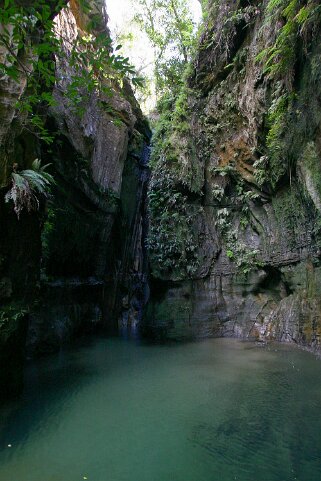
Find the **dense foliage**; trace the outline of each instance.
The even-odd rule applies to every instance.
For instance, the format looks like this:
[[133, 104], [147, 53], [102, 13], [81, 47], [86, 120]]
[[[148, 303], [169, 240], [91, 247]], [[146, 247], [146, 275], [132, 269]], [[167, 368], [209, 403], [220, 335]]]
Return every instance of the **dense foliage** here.
[[71, 66], [71, 76], [67, 90], [62, 92], [78, 111], [82, 112], [81, 107], [89, 95], [102, 93], [112, 95], [111, 79], [130, 76], [135, 84], [141, 81], [135, 75], [135, 71], [129, 63], [128, 59], [118, 54], [119, 46], [113, 52], [112, 41], [106, 29], [96, 29], [102, 22], [102, 15], [101, 6], [85, 0], [79, 2], [80, 13], [87, 19], [82, 31], [79, 30], [78, 36], [70, 45], [70, 39], [66, 38], [63, 32], [57, 30], [55, 20], [56, 15], [65, 7], [65, 0], [49, 3], [45, 0], [37, 0], [33, 2], [20, 3], [15, 0], [6, 0], [0, 10], [0, 22], [2, 29], [0, 36], [0, 46], [4, 52], [4, 58], [0, 65], [0, 72], [2, 76], [8, 76], [16, 82], [21, 84], [26, 83], [26, 87], [17, 104], [17, 108], [25, 115], [25, 126], [47, 143], [51, 142], [53, 138], [44, 125], [48, 108], [54, 104], [53, 87], [57, 85], [57, 80], [55, 75], [56, 63], [64, 60]]
[[318, 18], [321, 19], [321, 6], [317, 0], [270, 0], [267, 5], [266, 12], [265, 28], [269, 28], [277, 22], [281, 23], [281, 28], [277, 30], [275, 40], [260, 52], [256, 59], [262, 66], [263, 73], [270, 79], [274, 80], [275, 89], [272, 93], [272, 101], [268, 112], [267, 123], [269, 129], [266, 137], [267, 155], [256, 164], [256, 178], [260, 184], [269, 183], [274, 189], [285, 174], [291, 178], [295, 169], [295, 148], [292, 156], [290, 147], [294, 142], [289, 138], [292, 134], [291, 125], [296, 124], [301, 125], [301, 131], [307, 130], [303, 124], [305, 115], [299, 108], [296, 81], [295, 77], [300, 64], [298, 56], [301, 47], [308, 54], [313, 39], [318, 37], [320, 33], [316, 27]]
[[165, 93], [171, 93], [177, 90], [178, 86], [182, 84], [182, 75], [187, 64], [190, 60], [195, 43], [195, 28], [196, 26], [191, 13], [187, 4], [184, 0], [135, 0], [134, 2], [138, 8], [138, 12], [135, 16], [135, 20], [143, 31], [145, 31], [154, 51], [154, 71], [156, 87], [158, 99]]

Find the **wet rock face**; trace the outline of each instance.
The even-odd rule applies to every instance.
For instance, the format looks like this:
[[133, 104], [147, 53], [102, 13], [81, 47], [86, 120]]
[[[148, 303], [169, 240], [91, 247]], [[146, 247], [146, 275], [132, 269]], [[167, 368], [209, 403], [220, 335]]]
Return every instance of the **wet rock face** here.
[[[82, 332], [90, 332], [100, 327], [117, 330], [118, 321], [123, 323], [123, 311], [133, 310], [137, 318], [142, 306], [137, 304], [137, 298], [144, 287], [144, 274], [145, 256], [143, 226], [148, 167], [142, 163], [146, 147], [149, 142], [150, 133], [130, 86], [125, 80], [123, 87], [115, 85], [111, 96], [100, 95], [99, 100], [94, 93], [89, 97], [82, 115], [77, 115], [62, 93], [68, 86], [70, 65], [60, 61], [57, 65], [57, 76], [59, 80], [55, 91], [56, 105], [50, 113], [50, 121], [59, 134], [57, 141], [47, 156], [52, 161], [58, 183], [49, 207], [48, 218], [51, 223], [49, 230], [45, 224], [43, 235], [47, 247], [43, 266], [47, 275], [40, 307], [32, 312], [27, 346], [29, 354], [40, 354], [48, 350], [57, 350], [65, 342]], [[63, 10], [57, 19], [57, 27], [71, 40], [76, 36], [79, 20], [73, 9]], [[122, 299], [126, 296], [128, 301], [125, 307]]]
[[23, 373], [24, 353], [25, 341], [27, 330], [27, 316], [23, 315], [13, 318], [10, 316], [1, 315], [0, 324], [0, 399], [0, 403], [8, 398], [13, 397], [20, 393], [23, 381]]
[[38, 357], [59, 351], [64, 346], [79, 336], [92, 334], [98, 332], [102, 324], [103, 308], [103, 282], [100, 282], [95, 279], [88, 279], [87, 281], [76, 279], [62, 279], [50, 282], [42, 286], [41, 295], [36, 309], [33, 310], [29, 317], [29, 327], [27, 333], [27, 337], [25, 353], [26, 357]]
[[[1, 231], [0, 236], [0, 303], [4, 303], [10, 312], [6, 319], [22, 312], [26, 304], [31, 306], [29, 315], [24, 315], [16, 337], [14, 328], [7, 351], [5, 332], [0, 321], [0, 350], [13, 359], [11, 365], [15, 366], [14, 359], [23, 360], [25, 348], [28, 356], [40, 355], [59, 350], [62, 345], [82, 333], [92, 332], [103, 327], [116, 329], [119, 321], [123, 324], [136, 322], [146, 298], [144, 293], [146, 281], [143, 273], [145, 268], [145, 198], [149, 173], [146, 152], [149, 143], [150, 131], [129, 84], [125, 80], [121, 86], [114, 82], [112, 96], [98, 98], [95, 94], [89, 95], [83, 112], [80, 116], [62, 94], [70, 81], [70, 66], [67, 59], [56, 59], [56, 86], [53, 93], [57, 103], [47, 113], [46, 128], [55, 135], [55, 141], [48, 147], [27, 133], [14, 107], [17, 100], [26, 87], [24, 81], [19, 86], [8, 80], [1, 84], [0, 107], [1, 126], [0, 131], [0, 183], [2, 199], [9, 184], [14, 161], [19, 155], [19, 169], [29, 168], [34, 158], [40, 158], [43, 164], [49, 163], [51, 172], [56, 181], [49, 202], [36, 213], [23, 213], [18, 221], [11, 205], [0, 202]], [[57, 31], [63, 32], [67, 51], [79, 30], [83, 31], [88, 21], [83, 15], [77, 1], [71, 1], [70, 8], [62, 10], [56, 19]], [[102, 1], [101, 24], [97, 25], [97, 32], [109, 34]]]
[[[175, 340], [188, 339], [199, 339], [207, 337], [234, 336], [258, 341], [275, 340], [297, 343], [318, 350], [320, 341], [320, 325], [321, 319], [320, 300], [320, 268], [314, 268], [311, 263], [294, 265], [280, 270], [274, 268], [269, 272], [259, 271], [246, 278], [238, 275], [213, 275], [204, 279], [184, 281], [177, 284], [158, 286], [152, 285], [152, 297], [147, 309], [144, 330], [146, 335], [162, 339], [170, 338]], [[157, 297], [161, 289], [163, 293], [161, 297]]]
[[[144, 321], [144, 330], [155, 335], [179, 339], [221, 335], [260, 339], [290, 340], [319, 350], [320, 309], [319, 298], [321, 293], [318, 280], [320, 252], [321, 151], [320, 147], [321, 115], [320, 69], [316, 66], [321, 56], [320, 43], [321, 20], [319, 14], [311, 17], [309, 23], [291, 33], [291, 58], [285, 69], [282, 54], [275, 60], [275, 71], [266, 70], [264, 55], [259, 58], [262, 51], [280, 41], [280, 33], [289, 20], [282, 10], [270, 10], [270, 2], [219, 2], [214, 0], [210, 3], [208, 24], [201, 39], [199, 52], [185, 94], [187, 101], [183, 114], [184, 127], [176, 121], [169, 138], [165, 137], [164, 148], [157, 146], [162, 152], [162, 169], [176, 179], [175, 191], [184, 191], [186, 210], [192, 213], [198, 205], [200, 222], [193, 222], [190, 231], [196, 251], [193, 269], [188, 272], [178, 271], [170, 261], [157, 262], [157, 257], [151, 253], [151, 299]], [[155, 170], [151, 185], [161, 177], [161, 169]], [[162, 218], [156, 216], [150, 220], [156, 225], [161, 224]], [[174, 145], [187, 146], [177, 153]]]

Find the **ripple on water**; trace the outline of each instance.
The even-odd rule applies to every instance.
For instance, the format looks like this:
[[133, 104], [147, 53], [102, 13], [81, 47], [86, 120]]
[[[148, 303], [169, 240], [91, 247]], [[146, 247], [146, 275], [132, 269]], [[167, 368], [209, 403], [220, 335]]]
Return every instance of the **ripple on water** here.
[[233, 340], [218, 340], [178, 345], [160, 346], [110, 339], [94, 342], [89, 346], [69, 351], [62, 355], [32, 364], [27, 373], [27, 387], [21, 400], [2, 413], [0, 436], [0, 481], [72, 481], [87, 478], [94, 481], [257, 481], [321, 481], [321, 363], [307, 353], [285, 346], [270, 346], [266, 348]]

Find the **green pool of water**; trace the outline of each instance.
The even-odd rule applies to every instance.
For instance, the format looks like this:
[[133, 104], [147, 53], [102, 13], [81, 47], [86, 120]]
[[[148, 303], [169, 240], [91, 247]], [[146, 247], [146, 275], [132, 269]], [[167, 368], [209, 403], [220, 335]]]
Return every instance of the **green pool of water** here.
[[233, 340], [215, 340], [179, 345], [150, 345], [116, 339], [103, 339], [28, 366], [25, 391], [21, 399], [0, 412], [0, 481], [145, 481], [321, 481], [321, 362], [312, 355], [291, 347], [276, 345], [265, 348]]

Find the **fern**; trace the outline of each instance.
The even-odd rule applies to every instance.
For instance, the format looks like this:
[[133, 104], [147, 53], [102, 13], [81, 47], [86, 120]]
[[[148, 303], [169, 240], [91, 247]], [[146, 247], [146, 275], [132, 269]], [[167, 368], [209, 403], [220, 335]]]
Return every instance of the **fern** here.
[[50, 191], [50, 187], [54, 182], [53, 177], [46, 170], [49, 165], [41, 166], [40, 160], [35, 159], [32, 165], [32, 169], [24, 170], [20, 172], [13, 172], [11, 177], [12, 183], [11, 189], [5, 194], [5, 201], [8, 202], [13, 201], [14, 205], [14, 210], [19, 220], [22, 209], [26, 209], [29, 212], [39, 209], [40, 201], [41, 196], [48, 198]]
[[316, 0], [305, 0], [305, 6], [298, 0], [270, 0], [266, 8], [267, 14], [267, 22], [271, 24], [278, 18], [282, 18], [285, 22], [278, 32], [274, 44], [262, 50], [256, 57], [257, 62], [263, 62], [263, 72], [268, 74], [272, 78], [281, 77], [285, 77], [289, 80], [292, 80], [296, 55], [298, 39], [301, 34], [302, 38], [305, 30], [306, 31], [310, 22], [317, 18], [321, 11], [320, 6]]
[[272, 13], [277, 9], [284, 6], [285, 2], [285, 0], [270, 0], [267, 6], [267, 11], [268, 13]]

